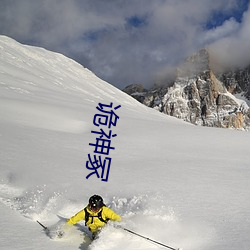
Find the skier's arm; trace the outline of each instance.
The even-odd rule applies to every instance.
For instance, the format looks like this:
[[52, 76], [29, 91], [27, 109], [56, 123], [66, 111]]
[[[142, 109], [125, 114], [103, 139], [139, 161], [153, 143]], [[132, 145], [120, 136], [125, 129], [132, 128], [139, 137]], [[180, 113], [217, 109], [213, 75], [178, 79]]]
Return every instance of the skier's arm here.
[[85, 216], [85, 212], [84, 209], [80, 211], [69, 219], [67, 222], [67, 224], [73, 225], [80, 221], [80, 220], [84, 220]]
[[120, 215], [117, 214], [112, 210], [106, 207], [105, 208], [105, 217], [113, 221], [117, 221], [119, 222], [123, 219], [121, 219]]

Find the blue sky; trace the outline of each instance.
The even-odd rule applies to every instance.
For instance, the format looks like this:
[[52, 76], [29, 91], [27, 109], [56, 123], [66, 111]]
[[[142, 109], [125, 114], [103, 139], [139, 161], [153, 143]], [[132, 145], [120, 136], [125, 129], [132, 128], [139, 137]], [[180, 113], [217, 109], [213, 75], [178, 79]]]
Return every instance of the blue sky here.
[[250, 19], [249, 0], [132, 0], [46, 0], [42, 1], [24, 0], [0, 0], [0, 34], [9, 36], [20, 42], [43, 47], [53, 51], [62, 53], [76, 60], [92, 71], [101, 78], [120, 88], [132, 83], [141, 83], [148, 87], [157, 82], [164, 82], [172, 71], [183, 59], [202, 48], [209, 48], [216, 57], [216, 60], [224, 64], [245, 64], [250, 63], [249, 53], [250, 49]]
[[219, 9], [213, 12], [212, 11], [211, 18], [207, 20], [206, 28], [209, 29], [216, 28], [217, 26], [221, 26], [226, 21], [224, 20], [228, 20], [233, 17], [238, 23], [240, 23], [242, 22], [243, 14], [247, 11], [249, 3], [249, 0], [241, 0], [237, 2], [236, 8], [232, 8], [232, 10], [231, 11], [227, 13], [226, 11], [224, 14], [223, 9], [221, 10]]

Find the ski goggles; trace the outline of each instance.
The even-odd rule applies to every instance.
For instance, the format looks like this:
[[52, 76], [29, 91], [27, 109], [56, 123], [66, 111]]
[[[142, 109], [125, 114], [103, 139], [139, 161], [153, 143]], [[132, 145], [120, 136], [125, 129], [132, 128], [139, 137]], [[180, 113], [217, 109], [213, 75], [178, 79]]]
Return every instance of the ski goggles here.
[[102, 208], [96, 207], [98, 206], [95, 206], [91, 205], [93, 206], [90, 205], [89, 207], [91, 211], [96, 212], [100, 210]]

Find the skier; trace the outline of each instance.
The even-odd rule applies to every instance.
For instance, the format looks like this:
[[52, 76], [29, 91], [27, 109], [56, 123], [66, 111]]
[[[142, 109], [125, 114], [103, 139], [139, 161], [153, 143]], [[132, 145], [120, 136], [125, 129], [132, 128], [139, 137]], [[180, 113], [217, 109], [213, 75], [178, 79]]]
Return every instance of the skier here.
[[89, 203], [86, 207], [70, 218], [67, 222], [67, 224], [73, 225], [80, 221], [81, 220], [85, 220], [85, 224], [89, 229], [92, 233], [92, 238], [94, 239], [97, 235], [101, 228], [105, 226], [105, 225], [109, 220], [121, 222], [121, 217], [109, 208], [105, 206], [105, 205], [101, 196], [97, 195], [94, 195], [89, 198]]

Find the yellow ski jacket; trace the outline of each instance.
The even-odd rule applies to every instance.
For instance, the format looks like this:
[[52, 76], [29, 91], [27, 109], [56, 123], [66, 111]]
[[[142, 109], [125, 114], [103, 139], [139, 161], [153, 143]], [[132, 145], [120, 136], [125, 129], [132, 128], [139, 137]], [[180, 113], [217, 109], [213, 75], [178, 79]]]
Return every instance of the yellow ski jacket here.
[[[107, 223], [103, 222], [109, 220], [121, 222], [121, 217], [112, 210], [109, 208], [105, 206], [103, 206], [99, 211], [95, 212], [91, 211], [88, 207], [85, 208], [89, 214], [89, 216], [88, 221], [85, 221], [86, 224], [92, 233], [95, 233]], [[80, 221], [81, 220], [85, 220], [85, 210], [83, 209], [73, 216], [67, 221], [67, 224], [69, 224], [73, 225]], [[100, 220], [98, 217], [98, 213], [99, 215], [101, 210], [101, 218], [104, 220], [104, 221]]]

